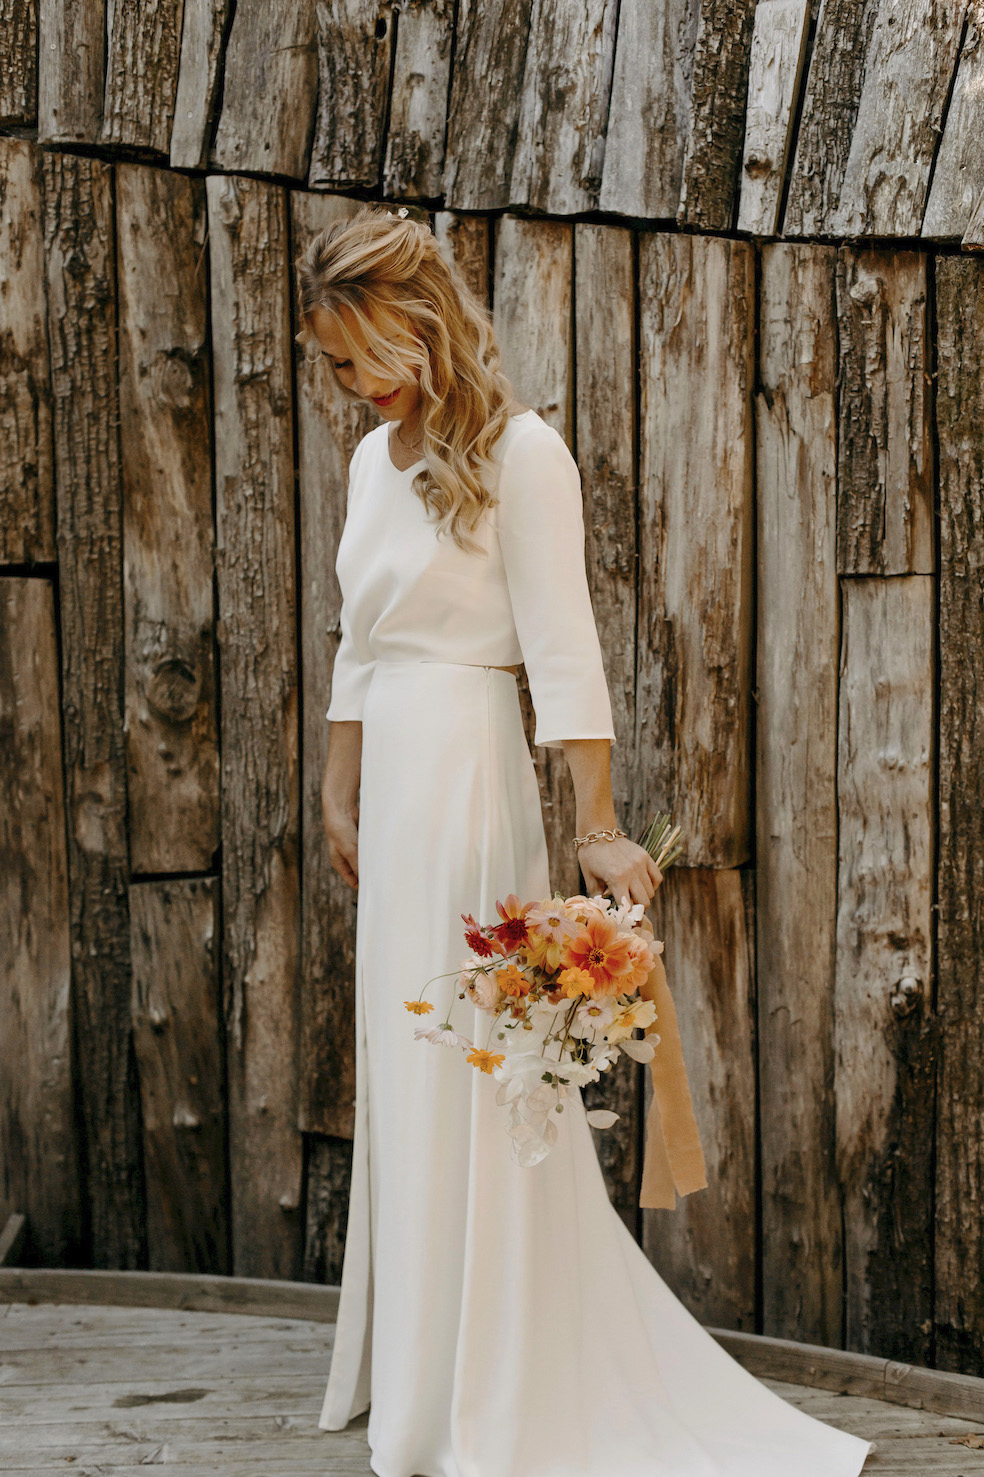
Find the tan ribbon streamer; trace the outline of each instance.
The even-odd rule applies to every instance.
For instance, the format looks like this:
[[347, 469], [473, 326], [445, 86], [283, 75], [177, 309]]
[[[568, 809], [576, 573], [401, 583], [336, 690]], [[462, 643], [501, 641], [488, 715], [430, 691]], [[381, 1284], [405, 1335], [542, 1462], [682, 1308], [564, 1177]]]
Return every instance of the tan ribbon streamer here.
[[[657, 955], [649, 978], [639, 991], [642, 996], [654, 1002], [657, 1019], [646, 1029], [645, 1037], [655, 1034], [660, 1038], [650, 1065], [653, 1093], [647, 1120], [645, 1151], [639, 1205], [644, 1208], [676, 1208], [676, 1194], [682, 1196], [707, 1186], [706, 1167], [693, 1107], [674, 1002], [667, 983], [662, 957]], [[646, 916], [638, 924], [639, 930], [654, 936], [652, 925]]]

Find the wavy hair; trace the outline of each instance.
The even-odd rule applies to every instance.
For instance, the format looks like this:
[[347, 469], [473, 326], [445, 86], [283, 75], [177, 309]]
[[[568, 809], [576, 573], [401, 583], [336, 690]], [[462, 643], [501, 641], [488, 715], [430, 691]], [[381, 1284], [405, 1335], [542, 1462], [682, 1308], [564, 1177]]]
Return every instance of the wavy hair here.
[[[427, 222], [370, 203], [317, 234], [296, 261], [302, 326], [298, 339], [307, 352], [314, 341], [309, 315], [319, 306], [332, 316], [352, 355], [358, 355], [378, 373], [403, 383], [419, 382], [424, 468], [413, 479], [413, 490], [437, 520], [438, 534], [447, 532], [462, 549], [477, 551], [481, 548], [470, 536], [486, 508], [496, 505], [497, 465], [491, 451], [506, 422], [514, 388], [501, 369], [501, 358], [489, 311], [472, 292], [459, 270], [445, 259]], [[357, 348], [338, 310], [345, 304], [365, 338], [365, 348]], [[331, 365], [338, 391], [352, 402], [362, 398], [342, 384]]]

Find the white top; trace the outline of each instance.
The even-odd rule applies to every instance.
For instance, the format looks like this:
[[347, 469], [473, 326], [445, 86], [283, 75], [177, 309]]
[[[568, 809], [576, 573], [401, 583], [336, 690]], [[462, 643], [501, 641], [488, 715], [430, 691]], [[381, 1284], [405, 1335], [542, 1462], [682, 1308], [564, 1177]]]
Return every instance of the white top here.
[[376, 427], [361, 439], [351, 459], [346, 519], [335, 564], [342, 595], [341, 638], [334, 663], [328, 720], [359, 720], [375, 661], [427, 661], [502, 666], [524, 662], [536, 719], [534, 744], [556, 747], [570, 738], [615, 738], [608, 690], [586, 576], [581, 483], [577, 466], [561, 435], [532, 409], [510, 418], [492, 453], [500, 465], [497, 506], [487, 509], [473, 535], [482, 545], [482, 554], [465, 552], [447, 535], [437, 538], [435, 522], [411, 486], [424, 461], [398, 471], [389, 454], [387, 422]]

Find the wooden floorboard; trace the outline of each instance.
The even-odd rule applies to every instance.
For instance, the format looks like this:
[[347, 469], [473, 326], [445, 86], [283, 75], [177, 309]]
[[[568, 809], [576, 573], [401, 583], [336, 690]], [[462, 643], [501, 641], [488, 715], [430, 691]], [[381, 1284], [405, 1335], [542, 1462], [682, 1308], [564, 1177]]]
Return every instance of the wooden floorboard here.
[[[41, 1477], [70, 1470], [79, 1477], [126, 1477], [158, 1464], [179, 1477], [370, 1477], [365, 1414], [343, 1432], [323, 1432], [317, 1426], [330, 1358], [333, 1326], [322, 1321], [181, 1310], [12, 1303], [0, 1306], [0, 1471], [7, 1477]], [[863, 1472], [882, 1477], [984, 1477], [984, 1422], [937, 1414], [860, 1395], [841, 1394], [765, 1377], [762, 1382], [810, 1415], [878, 1443]]]

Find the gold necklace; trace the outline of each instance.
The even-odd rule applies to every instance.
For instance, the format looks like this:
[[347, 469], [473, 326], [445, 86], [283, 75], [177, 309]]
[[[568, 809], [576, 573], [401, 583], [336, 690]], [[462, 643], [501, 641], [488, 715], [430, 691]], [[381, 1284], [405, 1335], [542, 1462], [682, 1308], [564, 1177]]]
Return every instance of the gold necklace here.
[[399, 423], [395, 428], [398, 440], [403, 444], [406, 449], [412, 452], [420, 449], [419, 445], [411, 445], [405, 441], [401, 434]]

